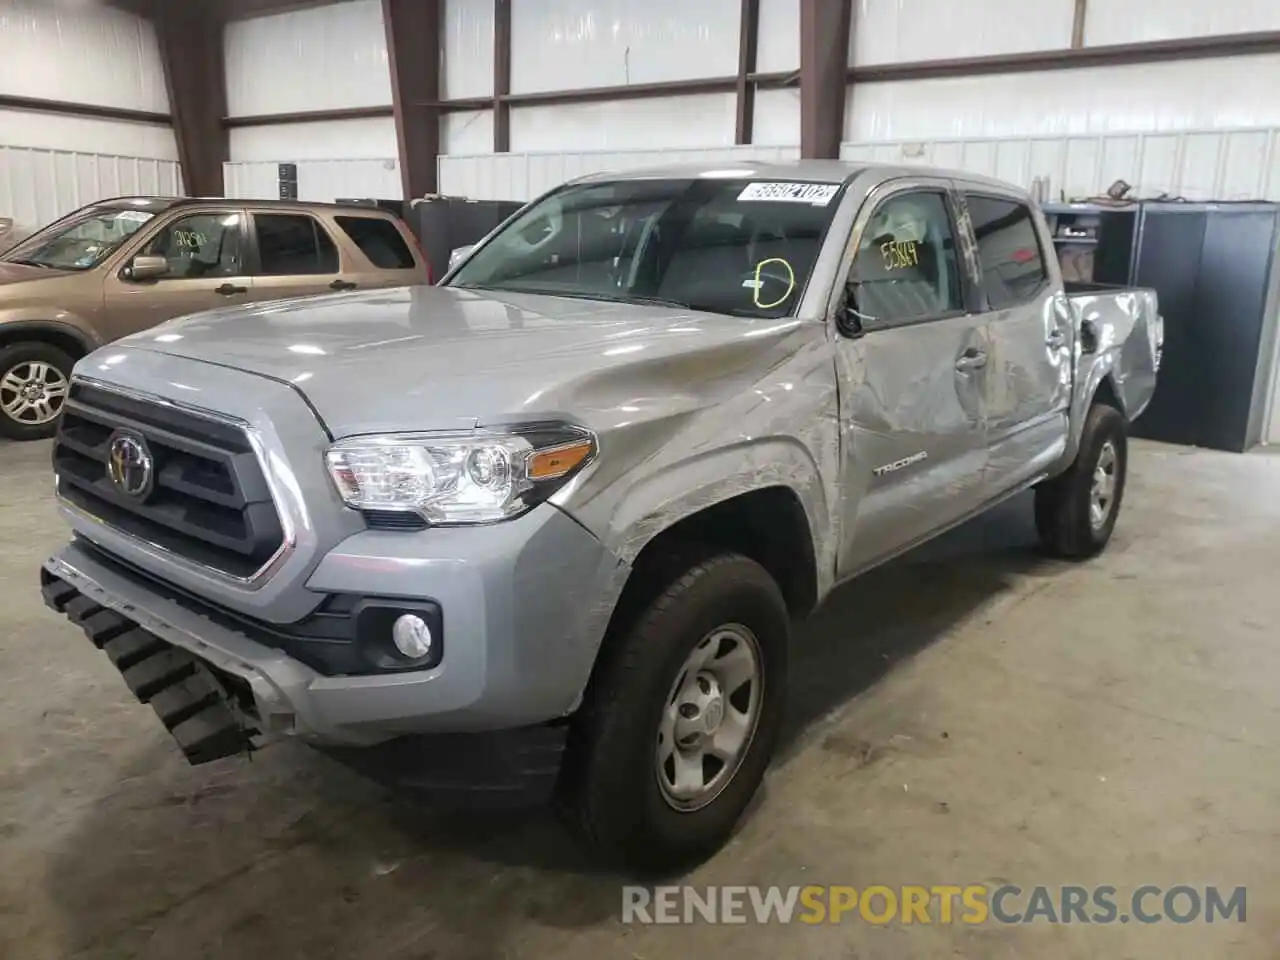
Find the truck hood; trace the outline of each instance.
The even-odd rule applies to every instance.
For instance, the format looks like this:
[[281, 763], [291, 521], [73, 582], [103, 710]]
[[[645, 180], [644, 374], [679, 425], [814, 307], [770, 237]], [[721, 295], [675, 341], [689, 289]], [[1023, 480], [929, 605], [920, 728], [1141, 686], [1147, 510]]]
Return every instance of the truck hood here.
[[803, 325], [798, 320], [743, 319], [695, 311], [547, 296], [416, 286], [379, 291], [290, 300], [194, 314], [124, 339], [122, 345], [239, 369], [290, 383], [304, 394], [334, 437], [380, 432], [456, 428], [515, 420], [572, 416], [592, 426], [609, 425], [632, 399], [687, 396], [698, 407], [708, 391], [738, 381], [754, 381], [787, 352], [782, 343]]
[[0, 288], [29, 281], [46, 280], [66, 275], [68, 271], [33, 266], [0, 260]]

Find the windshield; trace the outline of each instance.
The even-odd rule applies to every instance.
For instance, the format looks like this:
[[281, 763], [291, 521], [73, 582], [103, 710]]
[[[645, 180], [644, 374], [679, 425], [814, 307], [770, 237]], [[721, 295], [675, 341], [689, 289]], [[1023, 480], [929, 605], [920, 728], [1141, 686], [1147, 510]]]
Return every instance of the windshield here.
[[99, 207], [90, 209], [86, 215], [64, 223], [56, 223], [6, 252], [1, 259], [5, 261], [63, 270], [88, 270], [100, 263], [154, 216], [152, 212]]
[[672, 180], [629, 180], [571, 185], [541, 200], [515, 219], [460, 267], [448, 283], [456, 287], [671, 305], [736, 315], [777, 318], [796, 310], [836, 206], [839, 183], [787, 183], [707, 178]]

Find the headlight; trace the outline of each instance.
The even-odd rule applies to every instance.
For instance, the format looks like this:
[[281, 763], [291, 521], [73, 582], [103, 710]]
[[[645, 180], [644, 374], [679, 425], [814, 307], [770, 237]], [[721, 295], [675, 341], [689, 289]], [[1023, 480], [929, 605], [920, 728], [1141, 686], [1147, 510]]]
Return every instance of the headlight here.
[[490, 432], [391, 435], [353, 438], [335, 443], [326, 454], [328, 469], [344, 502], [353, 509], [414, 512], [431, 524], [472, 524], [499, 521], [518, 515], [549, 496], [596, 455], [596, 438], [588, 431], [565, 423]]

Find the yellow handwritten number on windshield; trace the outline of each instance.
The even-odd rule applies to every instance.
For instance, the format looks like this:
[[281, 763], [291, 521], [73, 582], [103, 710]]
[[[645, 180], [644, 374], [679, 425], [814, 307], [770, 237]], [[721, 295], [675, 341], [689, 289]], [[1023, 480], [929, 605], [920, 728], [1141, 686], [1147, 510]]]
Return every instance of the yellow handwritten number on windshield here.
[[[796, 285], [795, 271], [788, 261], [782, 258], [770, 258], [758, 262], [754, 270], [753, 300], [756, 307], [760, 309], [771, 309], [780, 305], [790, 297]], [[788, 274], [788, 285], [784, 293], [774, 301], [766, 303], [761, 302], [760, 296], [762, 288], [761, 277], [762, 268], [773, 263], [781, 264], [786, 270]]]

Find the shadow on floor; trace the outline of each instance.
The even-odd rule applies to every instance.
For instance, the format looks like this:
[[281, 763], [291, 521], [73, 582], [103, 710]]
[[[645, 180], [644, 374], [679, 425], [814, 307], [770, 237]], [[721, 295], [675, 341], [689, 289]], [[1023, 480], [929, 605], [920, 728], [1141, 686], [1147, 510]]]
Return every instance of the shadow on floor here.
[[[96, 957], [248, 956], [373, 958], [494, 957], [504, 955], [522, 924], [576, 930], [605, 922], [619, 910], [618, 879], [595, 872], [548, 813], [447, 816], [408, 806], [304, 747], [286, 743], [258, 755], [257, 760], [188, 768], [159, 729], [145, 746], [124, 745], [119, 785], [107, 796], [85, 798], [88, 812], [55, 856], [48, 882], [64, 932], [66, 953]], [[866, 689], [900, 662], [928, 646], [1019, 577], [1053, 569], [1034, 552], [1029, 503], [1024, 497], [841, 589], [799, 631], [792, 675], [791, 707], [782, 756], [802, 750], [805, 733], [819, 720]]]

